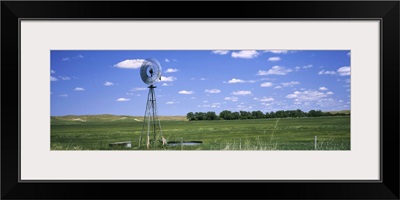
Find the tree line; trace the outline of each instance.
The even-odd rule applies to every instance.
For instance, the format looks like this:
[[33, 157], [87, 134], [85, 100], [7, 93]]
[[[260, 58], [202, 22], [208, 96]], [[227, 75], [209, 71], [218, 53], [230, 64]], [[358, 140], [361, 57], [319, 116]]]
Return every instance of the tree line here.
[[232, 120], [253, 119], [276, 118], [288, 118], [311, 117], [334, 116], [347, 116], [351, 114], [339, 113], [323, 112], [320, 110], [310, 110], [309, 112], [305, 112], [299, 109], [295, 110], [281, 110], [274, 112], [273, 111], [264, 113], [260, 110], [254, 111], [244, 111], [234, 112], [227, 110], [220, 112], [218, 116], [214, 111], [204, 112], [189, 112], [186, 116], [189, 121], [202, 120]]

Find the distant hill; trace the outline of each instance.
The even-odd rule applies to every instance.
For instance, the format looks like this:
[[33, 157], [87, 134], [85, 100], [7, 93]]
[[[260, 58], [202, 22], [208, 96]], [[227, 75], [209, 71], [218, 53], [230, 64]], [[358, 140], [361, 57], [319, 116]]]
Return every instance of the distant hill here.
[[[101, 114], [99, 115], [76, 115], [56, 116], [51, 116], [51, 120], [54, 121], [58, 120], [63, 121], [79, 121], [83, 122], [90, 121], [111, 121], [126, 120], [139, 121], [143, 121], [143, 116], [138, 116], [118, 115], [105, 114]], [[185, 121], [187, 121], [187, 120], [186, 116], [159, 116], [159, 119], [162, 120]]]
[[[91, 121], [117, 121], [121, 120], [136, 121], [143, 121], [143, 116], [139, 116], [119, 115], [104, 114], [101, 114], [97, 115], [76, 115], [56, 116], [51, 116], [51, 121], [78, 121], [82, 122]], [[186, 117], [187, 116], [159, 116], [159, 119], [163, 121], [169, 120], [172, 121], [188, 121]], [[341, 113], [346, 114], [350, 114], [350, 110], [341, 110], [339, 111], [325, 111], [332, 114]]]
[[346, 114], [350, 114], [351, 113], [350, 110], [342, 110], [338, 111], [326, 111], [332, 114], [341, 113]]

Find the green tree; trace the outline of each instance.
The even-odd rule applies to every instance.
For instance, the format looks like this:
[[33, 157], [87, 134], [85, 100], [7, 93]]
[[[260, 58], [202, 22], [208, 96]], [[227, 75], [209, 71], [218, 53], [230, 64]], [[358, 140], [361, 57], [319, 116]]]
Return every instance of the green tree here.
[[246, 111], [239, 111], [240, 113], [240, 119], [251, 119], [251, 113]]
[[311, 110], [309, 111], [307, 116], [310, 117], [316, 117], [316, 111], [315, 110]]
[[276, 118], [276, 116], [275, 112], [271, 111], [269, 114], [270, 118]]
[[219, 117], [226, 120], [230, 120], [232, 118], [232, 114], [231, 111], [225, 110], [221, 112], [220, 111]]
[[256, 119], [260, 119], [264, 118], [264, 116], [263, 112], [260, 111], [260, 110], [256, 110], [258, 111], [255, 111], [255, 117]]
[[195, 120], [195, 117], [193, 112], [189, 112], [189, 114], [188, 112], [186, 116], [189, 121]]
[[316, 113], [316, 117], [320, 117], [323, 116], [323, 112], [321, 110], [317, 110]]
[[207, 120], [216, 120], [217, 118], [217, 116], [215, 112], [212, 112], [210, 111], [206, 113]]
[[195, 112], [194, 114], [196, 119], [199, 120], [206, 120], [206, 114], [202, 112]]
[[236, 119], [240, 119], [240, 115], [239, 112], [233, 112], [232, 115], [233, 115], [232, 118], [238, 120]]
[[275, 114], [277, 118], [286, 118], [287, 116], [286, 112], [282, 110], [279, 110], [278, 112], [277, 110]]
[[305, 116], [304, 112], [299, 109], [298, 108], [295, 112], [295, 117], [304, 117]]

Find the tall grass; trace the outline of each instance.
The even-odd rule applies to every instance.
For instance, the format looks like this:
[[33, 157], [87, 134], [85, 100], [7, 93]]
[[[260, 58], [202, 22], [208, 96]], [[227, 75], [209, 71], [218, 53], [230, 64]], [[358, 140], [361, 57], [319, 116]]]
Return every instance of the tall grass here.
[[[314, 137], [318, 136], [317, 150], [350, 150], [350, 117], [323, 117], [319, 118], [293, 118], [271, 119], [237, 120], [226, 121], [222, 120], [214, 121], [175, 121], [171, 120], [161, 121], [163, 136], [169, 141], [202, 141], [202, 145], [194, 146], [164, 146], [157, 143], [152, 144], [150, 150], [268, 150], [314, 150]], [[59, 118], [51, 121], [51, 150], [147, 150], [146, 145], [142, 145], [139, 149], [138, 144], [142, 129], [142, 122], [133, 119], [132, 117], [119, 120], [114, 120], [118, 117], [105, 116], [108, 120], [103, 119], [98, 120], [101, 116], [84, 118], [87, 121], [73, 121], [75, 116], [67, 119]], [[118, 142], [131, 141], [132, 148], [118, 147], [109, 147], [110, 143]]]
[[278, 150], [278, 146], [277, 142], [273, 143], [269, 141], [262, 140], [261, 138], [257, 137], [256, 140], [252, 140], [248, 139], [242, 141], [242, 140], [230, 142], [221, 142], [219, 145], [215, 146], [215, 149], [212, 146], [211, 150]]

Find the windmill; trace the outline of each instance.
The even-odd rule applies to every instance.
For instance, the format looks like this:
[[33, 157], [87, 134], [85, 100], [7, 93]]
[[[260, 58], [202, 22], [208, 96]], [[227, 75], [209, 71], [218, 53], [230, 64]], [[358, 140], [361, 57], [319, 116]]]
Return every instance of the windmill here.
[[[146, 133], [147, 137], [147, 141], [146, 143], [148, 149], [151, 144], [155, 144], [156, 142], [160, 142], [160, 138], [163, 145], [167, 144], [166, 143], [166, 139], [162, 136], [161, 124], [158, 117], [156, 99], [154, 88], [157, 88], [154, 85], [157, 80], [161, 80], [161, 64], [155, 59], [151, 58], [147, 59], [142, 63], [140, 71], [140, 76], [144, 83], [148, 85], [149, 91], [147, 99], [146, 109], [145, 111], [143, 123], [142, 132], [139, 139], [139, 148], [142, 142], [142, 138]], [[153, 135], [153, 139], [149, 138]]]

